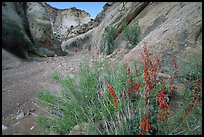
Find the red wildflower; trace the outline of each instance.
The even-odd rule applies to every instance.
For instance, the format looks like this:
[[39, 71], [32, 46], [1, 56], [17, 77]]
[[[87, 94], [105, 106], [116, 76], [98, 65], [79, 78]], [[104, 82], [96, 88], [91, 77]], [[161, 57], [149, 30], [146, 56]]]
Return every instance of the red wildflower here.
[[145, 99], [147, 102], [148, 98], [149, 97], [144, 97], [144, 101]]
[[189, 116], [192, 111], [192, 107], [190, 106], [186, 109], [186, 112]]
[[194, 107], [196, 107], [196, 100], [194, 103]]
[[149, 90], [146, 90], [146, 95], [149, 95]]
[[130, 83], [134, 81], [131, 79], [129, 79], [128, 82], [130, 82]]
[[114, 107], [118, 108], [118, 102], [117, 98], [114, 98], [114, 103], [116, 106]]
[[[117, 106], [115, 106], [117, 109], [118, 105], [118, 101], [114, 91], [111, 85], [108, 86], [110, 94], [113, 96], [113, 100], [115, 105]], [[108, 84], [110, 84], [109, 81]]]
[[169, 106], [167, 102], [166, 104], [165, 110], [167, 113], [168, 114], [169, 114], [168, 110]]
[[149, 85], [150, 83], [147, 79], [146, 81], [146, 85]]
[[145, 125], [143, 124], [141, 124], [141, 126], [143, 129]]
[[143, 135], [146, 133], [149, 133], [149, 129], [150, 131], [152, 129], [149, 123], [148, 119], [148, 115], [146, 112], [146, 116], [143, 118], [142, 123], [143, 124], [140, 124], [143, 129], [140, 133]]
[[108, 86], [110, 92], [113, 97], [115, 97], [115, 93], [111, 85]]
[[130, 73], [130, 69], [128, 68], [127, 74], [129, 75]]
[[132, 87], [131, 86], [128, 90], [130, 93], [132, 91]]
[[196, 101], [198, 101], [199, 100], [198, 96], [198, 92], [196, 95]]
[[149, 86], [149, 89], [152, 90], [153, 88], [153, 86]]
[[136, 91], [138, 94], [139, 90], [139, 86], [136, 84], [133, 85], [135, 89], [135, 93]]
[[148, 48], [144, 47], [144, 53], [146, 53], [147, 49]]
[[142, 135], [146, 134], [145, 133], [145, 131], [143, 130], [139, 133]]

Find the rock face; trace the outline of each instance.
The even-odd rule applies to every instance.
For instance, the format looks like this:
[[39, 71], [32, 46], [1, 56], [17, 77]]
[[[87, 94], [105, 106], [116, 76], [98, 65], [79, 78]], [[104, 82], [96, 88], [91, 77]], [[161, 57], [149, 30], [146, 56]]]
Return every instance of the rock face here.
[[[107, 26], [108, 26], [107, 21], [110, 21], [112, 17], [110, 14], [111, 10], [115, 8], [119, 3], [112, 2], [108, 2], [103, 6], [103, 10], [98, 14], [94, 20], [92, 20], [86, 24], [85, 24], [81, 26], [72, 28], [70, 31], [66, 32], [62, 40], [63, 41], [61, 46], [64, 52], [69, 53], [69, 48], [74, 46], [75, 48], [77, 44], [72, 44], [74, 43], [79, 43], [79, 42], [74, 40], [79, 40], [74, 38], [76, 37], [81, 37], [80, 40], [80, 43], [82, 43], [81, 47], [87, 47], [88, 44], [89, 49], [96, 47], [96, 41], [102, 40], [101, 39], [102, 32], [102, 27], [104, 27], [103, 23]], [[105, 19], [105, 16], [110, 16], [110, 18], [109, 19]], [[84, 36], [87, 38], [81, 38], [84, 37]], [[71, 43], [73, 43], [70, 45], [68, 44]], [[88, 37], [86, 37], [86, 36], [90, 36]], [[118, 11], [113, 11], [116, 12]], [[102, 22], [103, 24], [101, 25]]]
[[188, 3], [182, 2], [180, 3], [176, 2], [174, 3], [153, 3], [148, 5], [132, 22], [139, 21], [139, 25], [141, 26], [142, 36], [143, 34], [143, 40], [123, 58], [123, 62], [128, 62], [131, 60], [140, 60], [140, 53], [141, 55], [143, 45], [145, 45], [154, 53], [158, 55], [162, 61], [165, 66], [170, 64], [164, 60], [168, 60], [175, 56], [178, 61], [180, 65], [184, 62], [188, 62], [190, 58], [193, 58], [198, 55], [201, 59], [202, 44], [201, 46], [202, 38], [202, 3]]
[[[201, 56], [202, 46], [202, 3], [196, 2], [195, 3], [183, 2], [166, 3], [164, 2], [148, 3], [130, 2], [124, 3], [116, 2], [107, 10], [109, 10], [100, 24], [92, 33], [91, 39], [92, 43], [91, 48], [96, 48], [99, 52], [102, 47], [103, 49], [102, 40], [102, 35], [104, 31], [107, 26], [112, 26], [116, 28], [117, 32], [117, 36], [115, 39], [116, 46], [116, 50], [121, 48], [121, 51], [125, 50], [127, 43], [124, 39], [123, 34], [124, 29], [120, 27], [125, 21], [129, 21], [127, 26], [130, 26], [137, 21], [140, 27], [142, 38], [140, 42], [131, 50], [125, 56], [121, 55], [122, 63], [133, 61], [131, 60], [136, 60], [140, 61], [140, 56], [144, 45], [160, 58], [164, 65], [169, 65], [168, 60], [175, 56], [179, 63], [188, 62], [195, 56]], [[125, 8], [122, 11], [123, 3]]]
[[29, 23], [31, 33], [36, 44], [46, 48], [52, 49], [53, 50], [57, 48], [56, 46], [55, 48], [55, 41], [57, 44], [57, 39], [54, 39], [51, 27], [51, 25], [50, 20], [48, 15], [47, 17], [47, 12], [43, 6], [42, 4], [35, 2], [29, 2], [27, 3], [28, 7], [26, 11]]
[[57, 9], [46, 4], [48, 6], [44, 7], [47, 9], [50, 20], [52, 27], [53, 32], [55, 37], [56, 37], [60, 40], [61, 40], [61, 36], [63, 35], [69, 30], [74, 27], [79, 26], [83, 24], [84, 24], [88, 23], [91, 19], [91, 15], [83, 10], [78, 9], [74, 7], [73, 8], [65, 9]]
[[63, 41], [61, 45], [62, 51], [67, 53], [70, 54], [74, 54], [72, 53], [76, 52], [86, 49], [91, 50], [90, 39], [91, 35], [92, 37], [92, 31], [94, 30], [92, 30], [88, 31], [88, 32], [74, 37], [69, 39], [70, 40], [64, 41]]
[[52, 7], [45, 3], [41, 2], [42, 3], [33, 2], [29, 2], [27, 3], [28, 5], [27, 14], [30, 26], [30, 28], [31, 32], [34, 37], [35, 41], [40, 45], [43, 45], [43, 47], [48, 48], [52, 50], [60, 52], [60, 46], [62, 39], [62, 37], [65, 33], [68, 30], [72, 27], [76, 26], [80, 26], [82, 24], [89, 22], [91, 18], [89, 14], [86, 12], [75, 8], [71, 8], [62, 10]]
[[[29, 52], [33, 53], [32, 48], [35, 45], [48, 49], [55, 52], [55, 54], [60, 55], [63, 53], [60, 46], [62, 42], [62, 37], [72, 28], [77, 27], [74, 32], [74, 36], [86, 32], [92, 28], [93, 20], [88, 13], [82, 10], [76, 9], [75, 7], [68, 9], [61, 10], [56, 8], [52, 7], [44, 2], [3, 2], [2, 5], [2, 14], [3, 22], [2, 20], [3, 32], [2, 30], [3, 47], [9, 51], [21, 57], [27, 57]], [[70, 36], [65, 39], [71, 38]]]
[[17, 3], [7, 2], [3, 2], [2, 5], [2, 47], [11, 52], [23, 58], [27, 57], [27, 52], [29, 48], [33, 45], [32, 40], [29, 36], [30, 36], [28, 24], [27, 18], [26, 20], [25, 15], [26, 17], [25, 8], [25, 3], [21, 3], [15, 2]]
[[[104, 52], [100, 50], [103, 49], [102, 40], [102, 35], [104, 31], [107, 26], [112, 26], [116, 28], [117, 34], [115, 40], [116, 50], [125, 51], [128, 43], [124, 39], [123, 33], [124, 29], [123, 24], [127, 23], [127, 27], [128, 27], [137, 22], [138, 22], [141, 32], [141, 39], [139, 43], [131, 50], [127, 52], [120, 52], [125, 54], [117, 55], [119, 60], [124, 63], [126, 62], [129, 63], [135, 60], [141, 61], [140, 57], [143, 50], [143, 46], [146, 45], [148, 49], [158, 56], [164, 66], [169, 66], [171, 58], [176, 57], [178, 63], [183, 64], [186, 62], [196, 62], [191, 59], [196, 58], [201, 60], [202, 50], [202, 3], [197, 2], [193, 3], [185, 2], [175, 2], [171, 3], [159, 2], [154, 3], [154, 2], [113, 2], [115, 3], [106, 4], [103, 11], [97, 16], [101, 18], [101, 22], [96, 28], [92, 29], [88, 39], [88, 44], [93, 54], [98, 53], [97, 57], [104, 57]], [[84, 37], [84, 34], [64, 41], [61, 46], [65, 52], [68, 52], [71, 47], [76, 46], [79, 37]], [[111, 56], [110, 60], [116, 55], [109, 55]], [[185, 70], [182, 73], [190, 71]], [[84, 40], [81, 45], [83, 47]]]
[[[102, 34], [104, 33], [106, 27], [111, 26], [116, 28], [117, 35], [115, 39], [116, 46], [115, 49], [121, 49], [121, 51], [126, 50], [127, 44], [123, 37], [124, 25], [130, 26], [136, 22], [140, 25], [142, 40], [127, 54], [123, 60], [123, 62], [138, 58], [144, 44], [146, 44], [153, 52], [157, 52], [160, 58], [164, 58], [164, 53], [168, 52], [172, 55], [178, 55], [178, 51], [182, 51], [179, 55], [185, 56], [184, 51], [201, 51], [202, 25], [201, 15], [202, 3], [194, 2], [196, 3], [180, 2], [167, 3], [159, 2], [156, 3], [152, 2], [108, 2], [104, 5], [103, 10], [99, 13], [95, 19], [91, 19], [90, 15], [86, 12], [75, 8], [65, 9], [60, 10], [52, 7], [44, 2], [7, 2], [2, 4], [2, 19], [3, 32], [2, 30], [3, 47], [15, 53], [23, 53], [19, 56], [27, 56], [28, 49], [34, 45], [38, 45], [50, 49], [59, 55], [63, 52], [78, 51], [85, 48], [83, 47], [88, 47], [98, 54], [102, 53], [98, 56], [103, 56]], [[13, 27], [17, 29], [10, 29], [8, 29]], [[81, 46], [75, 50], [75, 47], [78, 47]]]

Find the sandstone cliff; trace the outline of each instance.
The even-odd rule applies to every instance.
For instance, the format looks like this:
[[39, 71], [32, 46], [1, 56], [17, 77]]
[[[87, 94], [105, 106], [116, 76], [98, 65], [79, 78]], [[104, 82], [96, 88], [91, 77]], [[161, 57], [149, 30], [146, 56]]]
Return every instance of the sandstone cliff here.
[[[62, 55], [62, 51], [60, 45], [62, 41], [62, 37], [71, 29], [75, 27], [80, 27], [83, 25], [85, 25], [92, 20], [90, 16], [87, 12], [78, 9], [74, 7], [73, 8], [60, 10], [53, 7], [44, 2], [3, 2], [2, 5], [2, 16], [3, 30], [2, 34], [3, 44], [3, 48], [4, 48], [22, 57], [27, 57], [29, 53], [35, 53], [36, 50], [35, 46], [45, 48], [45, 50], [48, 49], [58, 55]], [[76, 33], [74, 34], [79, 34], [79, 31]]]
[[[78, 47], [82, 48], [88, 45], [89, 49], [91, 49], [93, 55], [97, 58], [105, 58], [115, 63], [119, 62], [128, 63], [132, 62], [132, 60], [136, 60], [140, 61], [141, 54], [144, 44], [155, 54], [159, 57], [164, 65], [169, 65], [169, 62], [165, 61], [173, 57], [176, 57], [179, 63], [190, 62], [196, 57], [197, 59], [201, 59], [202, 51], [202, 3], [197, 2], [193, 3], [189, 2], [174, 2], [170, 3], [162, 2], [124, 2], [126, 3], [118, 2], [113, 2], [106, 10], [103, 17], [102, 21], [99, 26], [91, 30], [85, 34], [67, 40], [62, 43], [62, 48], [65, 52], [69, 52], [70, 47]], [[124, 39], [123, 34], [124, 29], [123, 24], [126, 23], [128, 27], [135, 23], [136, 21], [140, 27], [141, 33], [141, 39], [139, 43], [131, 50], [127, 49], [127, 43]], [[116, 30], [117, 34], [115, 38], [115, 52], [107, 57], [103, 50], [102, 40], [102, 36], [107, 26], [113, 26]], [[182, 72], [189, 73], [186, 70]], [[85, 36], [89, 35], [89, 37]]]

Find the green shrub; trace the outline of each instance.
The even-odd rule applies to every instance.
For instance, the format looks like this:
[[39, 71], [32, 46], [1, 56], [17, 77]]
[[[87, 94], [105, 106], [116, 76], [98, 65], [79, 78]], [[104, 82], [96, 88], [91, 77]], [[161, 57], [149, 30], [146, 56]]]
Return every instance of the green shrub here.
[[106, 26], [104, 33], [102, 35], [102, 40], [103, 50], [105, 50], [105, 52], [107, 55], [111, 54], [114, 50], [115, 46], [115, 42], [114, 41], [116, 37], [116, 29], [114, 27], [110, 26], [108, 26], [107, 28]]
[[[148, 134], [152, 135], [183, 134], [199, 134], [199, 127], [201, 127], [202, 111], [201, 112], [202, 92], [202, 81], [201, 76], [190, 83], [191, 86], [183, 91], [178, 91], [184, 94], [181, 96], [177, 96], [172, 88], [178, 79], [174, 78], [164, 78], [157, 75], [162, 72], [159, 59], [151, 57], [147, 49], [144, 49], [143, 59], [144, 63], [140, 64], [135, 63], [130, 66], [120, 64], [115, 66], [112, 66], [106, 62], [96, 62], [95, 64], [81, 63], [79, 70], [79, 82], [67, 76], [63, 76], [57, 73], [53, 74], [53, 79], [60, 83], [62, 88], [60, 92], [56, 93], [47, 91], [42, 91], [38, 92], [39, 103], [47, 107], [49, 114], [38, 118], [39, 125], [44, 128], [52, 130], [59, 134], [68, 134], [76, 125], [80, 125], [83, 123], [90, 125], [86, 127], [86, 133], [76, 132], [79, 134], [112, 134], [117, 135], [126, 134], [131, 135]], [[183, 104], [181, 107], [177, 104], [172, 105], [175, 101], [175, 100]], [[176, 63], [174, 63], [174, 69], [176, 69]], [[173, 70], [172, 75], [175, 75]]]
[[123, 35], [125, 39], [130, 45], [128, 45], [128, 48], [131, 49], [133, 48], [139, 43], [140, 39], [140, 29], [137, 21], [136, 23], [135, 23], [131, 26], [128, 27], [128, 26], [124, 29], [123, 34]]
[[42, 47], [38, 47], [36, 50], [36, 55], [40, 56], [41, 57], [45, 56], [50, 57], [54, 57], [55, 53], [54, 55], [54, 51], [51, 51], [47, 49]]

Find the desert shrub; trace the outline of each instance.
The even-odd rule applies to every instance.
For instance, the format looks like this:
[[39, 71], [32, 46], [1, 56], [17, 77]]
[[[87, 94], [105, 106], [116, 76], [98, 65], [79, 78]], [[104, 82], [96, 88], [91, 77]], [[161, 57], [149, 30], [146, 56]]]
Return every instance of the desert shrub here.
[[[61, 93], [57, 93], [46, 91], [47, 90], [38, 92], [39, 103], [47, 107], [48, 115], [38, 117], [39, 125], [44, 128], [53, 130], [55, 132], [61, 134], [66, 134], [70, 133], [75, 125], [86, 123], [88, 124], [86, 133], [77, 132], [77, 134], [110, 134], [119, 135], [123, 134], [134, 135], [158, 135], [191, 134], [198, 134], [200, 133], [202, 114], [201, 106], [202, 98], [202, 78], [198, 77], [191, 82], [189, 87], [183, 90], [179, 97], [174, 90], [174, 85], [178, 79], [179, 72], [178, 69], [178, 64], [174, 59], [172, 63], [172, 73], [166, 75], [170, 75], [170, 77], [166, 77], [163, 71], [160, 61], [157, 57], [151, 56], [146, 47], [144, 47], [144, 51], [142, 55], [143, 63], [138, 65], [135, 61], [131, 66], [121, 64], [113, 66], [106, 62], [96, 62], [95, 64], [81, 63], [79, 70], [79, 82], [67, 76], [63, 76], [59, 74], [54, 74], [53, 79], [60, 83], [62, 87]], [[174, 104], [175, 101], [179, 102], [183, 105]]]
[[181, 66], [180, 70], [183, 76], [183, 78], [189, 79], [187, 80], [190, 81], [195, 80], [201, 77], [202, 75], [202, 63], [201, 65], [202, 59], [202, 52], [200, 51], [196, 52], [192, 52], [194, 53], [189, 52], [188, 55], [182, 55], [182, 56], [178, 58], [178, 60], [181, 65]]
[[115, 47], [115, 43], [114, 41], [116, 37], [116, 29], [114, 27], [110, 26], [108, 26], [107, 28], [106, 26], [104, 33], [102, 35], [102, 43], [103, 49], [104, 49], [106, 54], [108, 55], [112, 53], [113, 52]]
[[131, 49], [133, 48], [139, 43], [140, 39], [140, 29], [137, 21], [136, 24], [135, 22], [132, 26], [128, 26], [124, 29], [123, 33], [124, 39], [131, 45], [128, 45], [128, 48]]
[[54, 57], [55, 53], [54, 55], [54, 51], [50, 51], [49, 49], [41, 47], [34, 47], [33, 49], [35, 54], [41, 57], [47, 56], [48, 57]]

